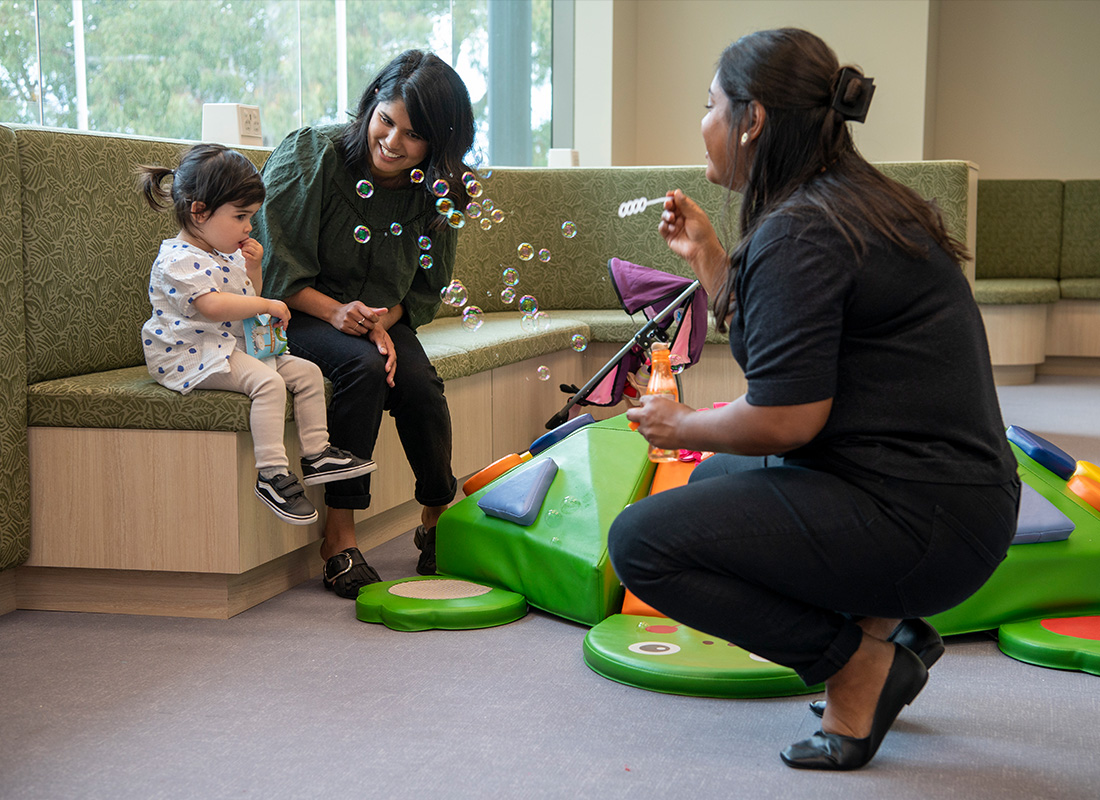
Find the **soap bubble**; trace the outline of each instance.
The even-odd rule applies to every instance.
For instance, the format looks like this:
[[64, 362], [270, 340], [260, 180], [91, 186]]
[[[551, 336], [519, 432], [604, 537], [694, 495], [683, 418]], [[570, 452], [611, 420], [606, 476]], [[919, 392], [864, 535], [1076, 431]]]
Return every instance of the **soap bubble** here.
[[567, 221], [562, 224], [561, 228], [563, 236], [568, 239], [571, 239], [575, 237], [577, 233], [577, 224], [571, 221]]
[[423, 170], [417, 168], [410, 171], [410, 179], [413, 184], [418, 184], [422, 183], [425, 179], [425, 174]]
[[488, 231], [492, 226], [491, 220], [487, 217], [482, 217], [479, 223], [482, 229]]
[[541, 262], [549, 262], [551, 258], [551, 255], [549, 250], [545, 248], [539, 250], [538, 257]]
[[517, 285], [519, 281], [519, 274], [517, 270], [513, 268], [506, 268], [502, 274], [502, 281], [507, 286], [513, 287]]
[[438, 213], [444, 216], [449, 216], [454, 209], [455, 208], [454, 203], [449, 197], [441, 197], [436, 202], [435, 206]]
[[549, 313], [541, 310], [534, 313], [533, 317], [535, 325], [535, 330], [538, 332], [544, 332], [549, 330], [551, 321]]
[[549, 380], [550, 376], [550, 369], [544, 365], [537, 368], [537, 375], [540, 381], [545, 381]]
[[441, 178], [432, 183], [431, 189], [432, 193], [438, 197], [443, 197], [448, 194], [450, 187], [446, 180]]
[[374, 192], [374, 185], [368, 180], [363, 179], [356, 184], [356, 191], [359, 196], [364, 199], [370, 198]]
[[519, 305], [520, 310], [525, 314], [535, 314], [538, 310], [538, 303], [536, 298], [531, 295], [525, 295], [520, 298]]
[[502, 301], [507, 304], [511, 304], [515, 299], [515, 290], [510, 287], [506, 287], [501, 291], [500, 296]]
[[466, 188], [469, 195], [473, 198], [479, 198], [483, 193], [483, 188], [481, 183], [475, 179], [466, 184]]
[[574, 351], [579, 352], [583, 352], [588, 347], [588, 340], [583, 334], [574, 334], [571, 339], [571, 346]]
[[[560, 511], [556, 509], [549, 509], [546, 514], [545, 521], [548, 527], [555, 528], [560, 526], [562, 522], [562, 515]], [[552, 542], [560, 545], [560, 539], [557, 537], [552, 537]], [[540, 369], [547, 369], [544, 367], [540, 367]], [[540, 380], [542, 379], [540, 375]]]
[[452, 228], [457, 229], [462, 228], [465, 224], [465, 218], [463, 214], [455, 208], [448, 214], [447, 219], [448, 223]]
[[534, 256], [534, 248], [530, 243], [522, 242], [517, 248], [517, 253], [520, 260], [528, 261]]
[[495, 202], [488, 198], [481, 201], [483, 209], [486, 213], [492, 212], [495, 207]]
[[474, 306], [468, 306], [463, 310], [462, 320], [462, 324], [464, 328], [471, 331], [475, 331], [482, 326], [484, 319], [484, 314], [481, 308]]
[[393, 222], [390, 227], [390, 233], [395, 236], [400, 236], [403, 229], [399, 222]]
[[494, 208], [491, 213], [490, 216], [493, 222], [498, 224], [504, 221], [505, 216], [503, 211], [498, 208]]
[[430, 237], [423, 235], [418, 238], [417, 242], [420, 249], [426, 251], [431, 249], [432, 243]]
[[459, 280], [455, 279], [441, 290], [441, 298], [445, 304], [455, 307], [460, 307], [466, 304], [468, 296], [467, 289]]
[[471, 219], [475, 219], [481, 216], [482, 212], [482, 206], [476, 202], [470, 202], [466, 208], [466, 213]]
[[429, 269], [433, 266], [433, 261], [431, 255], [425, 253], [420, 256], [419, 261], [420, 267], [424, 269]]
[[475, 180], [477, 176], [471, 171], [467, 171], [463, 173], [462, 178], [463, 185], [466, 185]]
[[526, 333], [535, 333], [537, 329], [534, 314], [522, 314], [520, 321], [520, 328]]
[[581, 501], [577, 498], [573, 496], [567, 496], [563, 498], [561, 511], [565, 514], [571, 514], [581, 509], [582, 505]]
[[354, 228], [353, 235], [356, 241], [363, 245], [371, 240], [371, 231], [367, 226], [359, 225]]

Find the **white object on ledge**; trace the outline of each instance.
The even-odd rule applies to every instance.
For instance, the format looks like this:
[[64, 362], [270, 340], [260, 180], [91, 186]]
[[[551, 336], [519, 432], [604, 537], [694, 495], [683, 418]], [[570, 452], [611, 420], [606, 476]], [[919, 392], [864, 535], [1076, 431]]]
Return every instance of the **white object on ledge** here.
[[230, 145], [263, 146], [259, 106], [230, 103], [203, 103], [202, 140], [208, 142], [214, 142]]
[[558, 168], [579, 167], [579, 151], [567, 148], [551, 148], [548, 152], [548, 167], [553, 168]]

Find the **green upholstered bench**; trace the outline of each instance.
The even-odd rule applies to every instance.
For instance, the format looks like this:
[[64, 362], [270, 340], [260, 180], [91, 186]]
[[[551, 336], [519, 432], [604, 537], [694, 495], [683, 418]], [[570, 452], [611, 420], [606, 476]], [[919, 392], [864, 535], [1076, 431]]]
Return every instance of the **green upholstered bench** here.
[[28, 495], [29, 477], [26, 412], [26, 351], [25, 344], [20, 196], [15, 137], [10, 130], [0, 127], [0, 433], [0, 614], [15, 608], [15, 584], [13, 568], [25, 561], [29, 553], [30, 521]]
[[975, 262], [975, 296], [981, 308], [987, 332], [996, 377], [999, 383], [1029, 383], [1034, 380], [1036, 366], [1046, 359], [1046, 330], [1050, 309], [1060, 299], [1059, 274], [1063, 202], [1063, 183], [1056, 180], [983, 180], [978, 181]]
[[1065, 359], [1070, 361], [1072, 369], [1081, 369], [1081, 360], [1100, 358], [1100, 180], [1070, 180], [1065, 182], [1061, 256], [1059, 275], [1060, 300], [1051, 310], [1047, 333], [1047, 354], [1054, 361]]

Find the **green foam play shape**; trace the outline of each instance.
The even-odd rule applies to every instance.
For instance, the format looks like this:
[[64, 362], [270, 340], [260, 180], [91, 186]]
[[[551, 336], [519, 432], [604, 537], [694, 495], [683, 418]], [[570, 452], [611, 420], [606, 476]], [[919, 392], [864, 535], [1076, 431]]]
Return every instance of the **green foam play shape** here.
[[[1021, 661], [1042, 666], [1068, 670], [1077, 670], [1100, 676], [1100, 616], [1070, 620], [1054, 619], [1049, 620], [1037, 619], [1003, 625], [998, 632], [999, 648], [1007, 655]], [[1087, 637], [1056, 632], [1060, 624], [1085, 623], [1079, 626]]]
[[516, 467], [497, 480], [511, 479], [522, 471], [536, 467], [540, 459], [552, 457], [559, 467], [535, 521], [527, 527], [486, 515], [477, 505], [477, 500], [496, 485], [496, 480], [448, 509], [437, 524], [437, 565], [440, 572], [523, 594], [531, 605], [573, 621], [593, 625], [621, 608], [622, 587], [610, 564], [606, 547], [608, 529], [621, 510], [647, 493], [653, 471], [644, 437], [628, 429], [624, 414], [614, 418], [584, 426], [527, 463]]
[[726, 698], [774, 697], [804, 694], [822, 691], [822, 686], [807, 687], [794, 671], [789, 668], [755, 657], [743, 649], [664, 618], [618, 614], [604, 620], [592, 628], [585, 637], [583, 647], [585, 663], [601, 676], [620, 683], [653, 691], [694, 696]]
[[517, 620], [527, 613], [527, 601], [520, 595], [504, 590], [440, 576], [424, 576], [371, 584], [362, 588], [356, 600], [356, 616], [360, 621], [384, 624], [391, 629], [402, 631], [420, 631], [432, 629], [461, 630], [497, 626]]
[[990, 578], [974, 595], [953, 608], [930, 618], [930, 622], [944, 635], [995, 629], [1006, 623], [1033, 619], [1044, 616], [1066, 616], [1072, 612], [1084, 614], [1100, 613], [1100, 513], [1070, 491], [1063, 480], [1031, 459], [1015, 446], [1011, 445], [1018, 461], [1020, 477], [1067, 516], [1077, 526], [1069, 538], [1063, 541], [1017, 544], [1010, 546], [1007, 556]]

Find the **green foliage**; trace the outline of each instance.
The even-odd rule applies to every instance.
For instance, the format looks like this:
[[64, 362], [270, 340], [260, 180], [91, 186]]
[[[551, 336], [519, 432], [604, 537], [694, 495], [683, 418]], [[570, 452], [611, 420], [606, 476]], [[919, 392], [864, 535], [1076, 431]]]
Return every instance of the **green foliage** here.
[[[201, 137], [202, 103], [242, 103], [260, 106], [265, 143], [272, 146], [300, 125], [345, 120], [366, 84], [391, 57], [408, 48], [432, 49], [462, 70], [473, 70], [482, 86], [487, 78], [487, 0], [346, 0], [348, 108], [337, 108], [336, 7], [333, 0], [82, 0], [89, 129], [193, 140]], [[39, 83], [33, 0], [0, 0], [0, 120], [39, 123]], [[42, 75], [42, 124], [60, 127], [78, 127], [73, 0], [38, 0]], [[550, 69], [550, 0], [533, 0], [533, 85], [548, 85]], [[535, 130], [535, 159], [544, 164], [549, 135], [549, 122]], [[485, 93], [472, 97], [479, 120], [485, 120]], [[459, 53], [450, 53], [452, 36]]]

